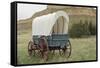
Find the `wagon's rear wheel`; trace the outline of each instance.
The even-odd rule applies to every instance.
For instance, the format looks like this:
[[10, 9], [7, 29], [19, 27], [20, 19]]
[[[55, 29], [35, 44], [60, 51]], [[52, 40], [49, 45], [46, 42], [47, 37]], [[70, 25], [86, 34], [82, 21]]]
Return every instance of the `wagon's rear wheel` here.
[[69, 40], [68, 41], [63, 49], [62, 49], [65, 56], [65, 57], [69, 58], [71, 54], [71, 44]]
[[32, 46], [33, 42], [31, 41], [29, 41], [28, 46], [28, 53], [30, 57], [32, 54]]

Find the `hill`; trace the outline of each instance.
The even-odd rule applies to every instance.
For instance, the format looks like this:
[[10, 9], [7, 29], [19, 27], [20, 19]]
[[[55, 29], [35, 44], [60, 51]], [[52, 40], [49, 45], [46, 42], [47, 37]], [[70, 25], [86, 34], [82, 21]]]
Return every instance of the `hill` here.
[[30, 22], [31, 23], [34, 18], [39, 16], [47, 14], [61, 10], [66, 11], [64, 12], [68, 13], [68, 15], [72, 17], [73, 16], [82, 16], [95, 17], [96, 15], [96, 10], [93, 8], [83, 7], [79, 7], [65, 6], [58, 6], [50, 5], [46, 7], [48, 8], [40, 12], [38, 12], [33, 15], [31, 15], [33, 16], [27, 19], [19, 20], [18, 23], [25, 23]]

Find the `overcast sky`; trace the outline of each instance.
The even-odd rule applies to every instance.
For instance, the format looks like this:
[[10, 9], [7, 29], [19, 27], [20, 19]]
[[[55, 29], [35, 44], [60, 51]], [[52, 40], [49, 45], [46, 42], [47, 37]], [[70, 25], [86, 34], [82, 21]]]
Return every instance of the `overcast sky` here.
[[47, 5], [43, 5], [33, 4], [23, 4], [19, 3], [18, 5], [17, 12], [18, 16], [17, 14], [18, 17], [17, 18], [18, 20], [30, 18], [33, 14], [39, 11], [41, 11], [47, 8]]

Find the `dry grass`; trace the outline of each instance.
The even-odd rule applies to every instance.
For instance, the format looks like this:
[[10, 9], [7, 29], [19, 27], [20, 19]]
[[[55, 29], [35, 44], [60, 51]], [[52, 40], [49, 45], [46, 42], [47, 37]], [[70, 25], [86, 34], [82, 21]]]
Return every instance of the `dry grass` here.
[[59, 53], [55, 52], [57, 53], [55, 55], [49, 54], [49, 60], [46, 62], [43, 61], [39, 55], [35, 55], [34, 57], [34, 54], [31, 58], [28, 54], [28, 50], [27, 52], [28, 44], [28, 43], [31, 38], [31, 33], [27, 32], [29, 33], [23, 33], [19, 35], [18, 36], [17, 52], [18, 56], [17, 55], [18, 60], [18, 64], [28, 64], [43, 63], [47, 63], [58, 62], [62, 62], [75, 61], [79, 61], [92, 60], [96, 60], [96, 39], [94, 35], [94, 37], [86, 38], [71, 39], [70, 39], [72, 46], [72, 53], [70, 58], [68, 58], [68, 59], [63, 56], [60, 56]]

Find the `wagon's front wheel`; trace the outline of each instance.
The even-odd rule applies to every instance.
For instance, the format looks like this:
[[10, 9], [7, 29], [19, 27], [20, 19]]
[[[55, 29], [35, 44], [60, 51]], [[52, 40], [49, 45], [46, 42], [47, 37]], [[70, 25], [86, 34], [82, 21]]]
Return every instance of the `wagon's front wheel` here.
[[66, 50], [68, 55], [67, 58], [69, 58], [71, 54], [71, 44], [69, 39], [66, 47], [68, 49]]
[[69, 40], [68, 41], [63, 49], [62, 49], [65, 56], [65, 57], [69, 58], [71, 54], [71, 44]]

